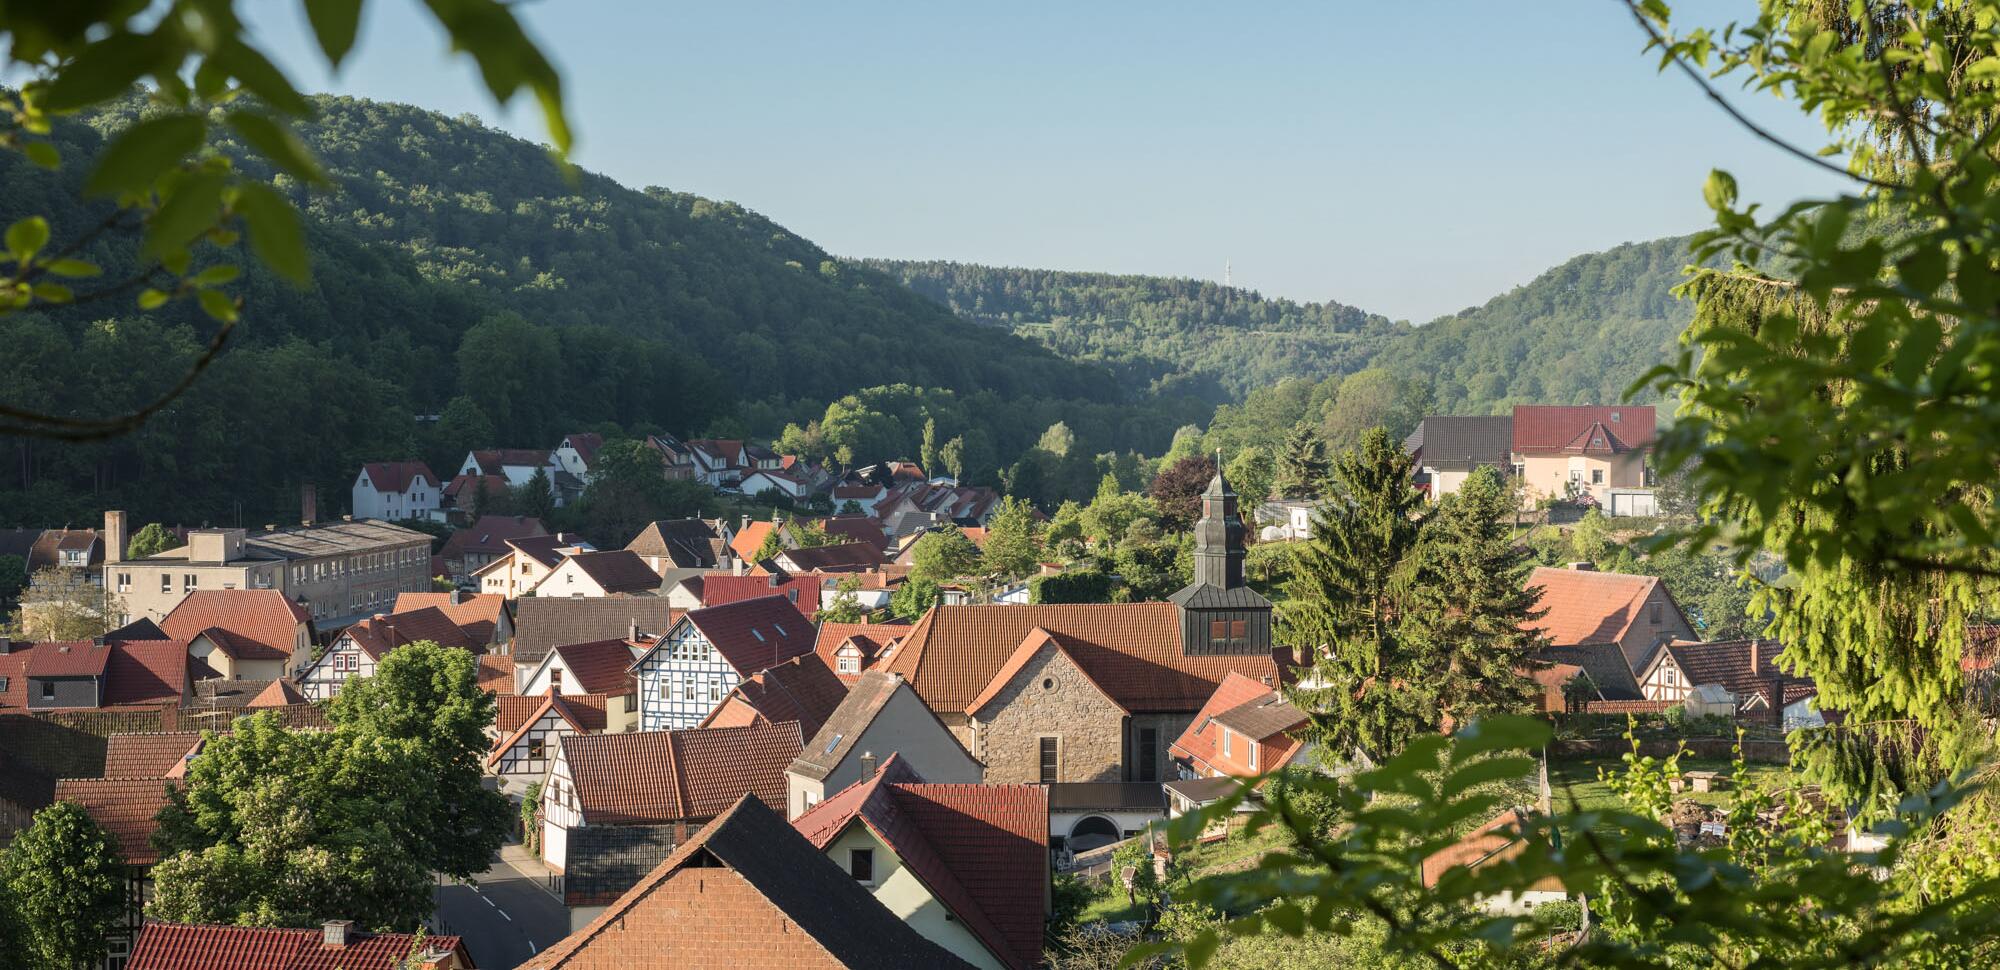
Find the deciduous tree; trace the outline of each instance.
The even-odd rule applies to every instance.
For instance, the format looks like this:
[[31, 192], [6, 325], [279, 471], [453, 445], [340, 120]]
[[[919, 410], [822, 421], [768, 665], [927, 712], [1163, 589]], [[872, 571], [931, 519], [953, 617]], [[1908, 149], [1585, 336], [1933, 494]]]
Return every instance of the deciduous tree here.
[[0, 964], [19, 957], [21, 967], [94, 967], [105, 953], [107, 935], [124, 921], [126, 902], [126, 880], [116, 844], [78, 804], [64, 801], [43, 807], [0, 855], [0, 923], [5, 923], [11, 949]]

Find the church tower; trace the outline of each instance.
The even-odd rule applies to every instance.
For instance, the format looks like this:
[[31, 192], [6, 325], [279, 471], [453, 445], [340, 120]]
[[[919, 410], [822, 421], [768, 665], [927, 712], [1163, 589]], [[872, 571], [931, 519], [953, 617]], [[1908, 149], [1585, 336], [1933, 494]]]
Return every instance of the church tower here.
[[1201, 497], [1201, 517], [1194, 527], [1194, 582], [1168, 598], [1179, 607], [1184, 655], [1268, 655], [1271, 648], [1271, 603], [1243, 583], [1246, 530], [1239, 511], [1238, 498], [1221, 472], [1221, 455], [1217, 454], [1217, 474]]

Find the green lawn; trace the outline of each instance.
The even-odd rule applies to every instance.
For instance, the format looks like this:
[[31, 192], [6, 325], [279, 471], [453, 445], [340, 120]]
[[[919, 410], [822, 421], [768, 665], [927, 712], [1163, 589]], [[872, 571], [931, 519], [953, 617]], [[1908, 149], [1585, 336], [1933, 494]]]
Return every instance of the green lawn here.
[[[1572, 796], [1583, 811], [1617, 807], [1618, 799], [1607, 784], [1599, 780], [1599, 769], [1615, 772], [1625, 769], [1621, 759], [1594, 759], [1584, 761], [1551, 763], [1550, 779], [1555, 807], [1560, 811]], [[1745, 767], [1749, 778], [1770, 787], [1787, 785], [1791, 780], [1790, 768], [1778, 765], [1750, 764]], [[1684, 792], [1679, 796], [1712, 806], [1724, 807], [1733, 803], [1738, 786], [1732, 778], [1723, 791], [1706, 793]], [[1681, 771], [1716, 771], [1727, 779], [1731, 773], [1731, 763], [1725, 760], [1684, 758], [1680, 762]]]

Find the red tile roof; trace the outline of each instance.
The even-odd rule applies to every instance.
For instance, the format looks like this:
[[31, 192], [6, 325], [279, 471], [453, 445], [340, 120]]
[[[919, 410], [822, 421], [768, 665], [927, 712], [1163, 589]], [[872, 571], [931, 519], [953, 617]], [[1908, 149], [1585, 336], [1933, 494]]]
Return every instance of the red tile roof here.
[[700, 726], [726, 726], [738, 723], [771, 723], [797, 721], [804, 737], [811, 738], [846, 696], [847, 686], [815, 655], [806, 654], [759, 672], [741, 681]]
[[456, 476], [444, 485], [441, 492], [446, 504], [469, 511], [473, 504], [474, 489], [485, 492], [489, 496], [505, 494], [510, 487], [507, 479], [501, 475], [478, 475], [462, 474]]
[[158, 830], [157, 814], [169, 803], [168, 787], [179, 787], [179, 781], [156, 778], [101, 779], [63, 779], [56, 781], [55, 800], [72, 802], [83, 808], [119, 847], [120, 860], [130, 865], [150, 865], [158, 861], [160, 855], [151, 844], [152, 835]]
[[407, 491], [413, 481], [421, 480], [432, 488], [439, 487], [440, 481], [424, 461], [405, 461], [401, 462], [381, 462], [364, 464], [363, 471], [378, 493], [401, 493]]
[[774, 724], [667, 731], [568, 736], [562, 746], [585, 824], [648, 824], [714, 818], [747, 791], [770, 805], [786, 805], [788, 792], [785, 769], [803, 748], [803, 737], [796, 722]]
[[722, 605], [688, 611], [682, 619], [692, 624], [723, 658], [743, 677], [812, 651], [816, 632], [810, 620], [783, 596], [765, 596]]
[[26, 675], [35, 678], [102, 676], [106, 673], [112, 649], [106, 645], [96, 644], [89, 640], [74, 641], [54, 641], [36, 644], [27, 662]]
[[106, 705], [146, 704], [186, 700], [191, 685], [188, 643], [176, 640], [162, 641], [133, 641], [112, 645], [103, 700]]
[[573, 433], [566, 436], [564, 440], [579, 456], [587, 466], [596, 453], [603, 445], [603, 435], [595, 433]]
[[1120, 706], [1135, 712], [1198, 711], [1228, 673], [1235, 671], [1259, 680], [1279, 675], [1274, 655], [1183, 655], [1178, 608], [1170, 603], [1126, 604], [998, 605], [936, 606], [917, 623], [882, 669], [903, 675], [931, 708], [948, 717], [958, 716], [983, 690], [1036, 627], [1062, 637], [1067, 651]]
[[160, 623], [161, 629], [174, 639], [192, 642], [202, 632], [218, 629], [228, 632], [229, 637], [212, 637], [219, 649], [236, 660], [287, 660], [294, 654], [299, 626], [311, 624], [310, 613], [279, 590], [200, 590], [188, 594]]
[[[326, 947], [322, 929], [284, 929], [147, 922], [142, 926], [126, 970], [392, 970], [400, 970], [419, 940], [411, 934], [370, 934], [351, 928], [346, 947]], [[453, 954], [458, 966], [471, 967], [471, 959], [458, 936], [427, 935], [422, 938], [422, 950]]]
[[[634, 661], [633, 643], [623, 639], [612, 639], [555, 647], [551, 655], [559, 656], [571, 679], [587, 693], [620, 696], [634, 694], [637, 689], [636, 677], [631, 671]], [[641, 648], [652, 646], [648, 641]]]
[[[1425, 887], [1433, 887], [1449, 868], [1476, 869], [1491, 862], [1501, 862], [1519, 855], [1527, 847], [1515, 830], [1527, 816], [1523, 809], [1508, 809], [1467, 835], [1457, 843], [1429, 856], [1421, 863], [1421, 877]], [[1530, 885], [1529, 890], [1563, 892], [1564, 888], [1557, 877], [1547, 876]]]
[[290, 681], [281, 678], [273, 681], [246, 704], [246, 708], [257, 709], [284, 707], [311, 703]]
[[[1516, 405], [1513, 412], [1513, 452], [1523, 454], [1540, 452], [1623, 451], [1650, 446], [1655, 434], [1655, 409], [1650, 406], [1562, 406]], [[1602, 445], [1592, 445], [1596, 438], [1585, 437], [1595, 423], [1607, 433]]]
[[183, 775], [186, 762], [199, 748], [203, 740], [201, 731], [187, 732], [155, 732], [114, 734], [107, 737], [103, 777], [117, 779], [161, 779]]
[[[489, 767], [498, 763], [505, 754], [525, 737], [535, 724], [552, 711], [577, 733], [602, 733], [607, 723], [606, 706], [609, 698], [604, 695], [562, 695], [550, 693], [540, 697], [504, 698], [496, 722], [500, 735], [491, 748], [487, 761]], [[538, 701], [531, 708], [521, 711], [519, 701]], [[515, 723], [507, 724], [511, 717]]]
[[1529, 621], [1525, 626], [1542, 632], [1555, 645], [1620, 642], [1644, 613], [1644, 604], [1660, 583], [1658, 577], [1539, 566], [1531, 572], [1526, 586], [1543, 589], [1535, 608], [1546, 612], [1538, 619]]
[[406, 592], [398, 595], [393, 608], [396, 613], [408, 612], [425, 607], [434, 607], [443, 612], [470, 637], [482, 643], [493, 642], [507, 603], [506, 597], [496, 594], [425, 592], [416, 593]]
[[828, 622], [819, 625], [815, 650], [829, 668], [836, 671], [836, 675], [851, 683], [860, 673], [844, 674], [838, 672], [837, 652], [851, 638], [861, 653], [861, 672], [868, 670], [897, 641], [911, 632], [914, 628], [908, 624], [868, 623], [838, 623]]
[[472, 457], [481, 471], [490, 474], [498, 473], [505, 466], [536, 468], [548, 467], [550, 460], [550, 451], [530, 448], [476, 450], [472, 452]]
[[752, 521], [735, 533], [729, 546], [739, 559], [751, 560], [762, 546], [766, 537], [774, 526], [770, 521]]
[[505, 516], [487, 515], [453, 533], [446, 541], [439, 554], [446, 559], [462, 559], [468, 552], [503, 556], [509, 552], [508, 540], [548, 534], [547, 529], [539, 519], [527, 516]]
[[1030, 631], [975, 698], [968, 703], [963, 713], [971, 716], [996, 698], [1032, 659], [1043, 652], [1045, 648], [1061, 653], [1074, 663], [1087, 681], [1103, 693], [1107, 700], [1129, 715], [1130, 709], [1124, 709], [1118, 698], [1105, 689], [1082, 661], [1077, 659], [1075, 649], [1077, 642], [1038, 627]]
[[1775, 640], [1740, 639], [1726, 641], [1698, 642], [1676, 641], [1666, 645], [1648, 667], [1657, 666], [1670, 656], [1689, 686], [1720, 684], [1738, 697], [1739, 707], [1758, 695], [1774, 680], [1780, 687], [1783, 706], [1817, 694], [1816, 684], [1811, 678], [1794, 675], [1781, 670], [1775, 662], [1784, 646]]
[[[1182, 735], [1170, 744], [1170, 755], [1197, 761], [1218, 773], [1231, 773], [1218, 756], [1220, 731], [1212, 728], [1211, 721], [1216, 716], [1245, 704], [1277, 695], [1273, 687], [1233, 671], [1223, 681], [1196, 715]], [[1259, 761], [1262, 770], [1278, 767], [1278, 763], [1267, 765]]]
[[819, 604], [821, 577], [815, 574], [804, 574], [789, 578], [781, 578], [771, 575], [752, 575], [738, 576], [717, 573], [702, 575], [700, 593], [702, 605], [709, 607], [719, 606], [763, 596], [780, 595], [800, 606], [803, 611], [817, 611]]
[[1048, 789], [1034, 785], [928, 784], [894, 754], [873, 774], [795, 818], [793, 825], [822, 851], [857, 821], [883, 842], [944, 906], [1007, 966], [1024, 970], [1041, 964], [1048, 878]]
[[864, 542], [874, 547], [879, 553], [888, 547], [889, 541], [879, 524], [872, 518], [861, 515], [837, 516], [823, 520], [821, 524], [829, 536], [837, 536], [851, 542]]
[[569, 557], [569, 562], [586, 575], [606, 593], [633, 593], [648, 592], [659, 588], [662, 578], [637, 554], [625, 549], [595, 552], [583, 552]]
[[506, 655], [487, 654], [479, 656], [479, 685], [482, 690], [504, 696], [515, 694], [515, 666], [512, 657]]
[[352, 625], [342, 632], [343, 637], [351, 636], [358, 647], [378, 661], [393, 649], [420, 641], [430, 641], [442, 646], [462, 648], [475, 653], [483, 652], [487, 645], [474, 640], [440, 610], [434, 607], [426, 607], [409, 612], [393, 614], [380, 614]]

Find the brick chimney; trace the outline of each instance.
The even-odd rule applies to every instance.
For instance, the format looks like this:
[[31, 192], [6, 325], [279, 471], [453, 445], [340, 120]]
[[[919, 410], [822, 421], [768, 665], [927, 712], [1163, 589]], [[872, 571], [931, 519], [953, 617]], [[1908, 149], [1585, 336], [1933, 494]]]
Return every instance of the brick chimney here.
[[124, 561], [128, 542], [127, 512], [121, 510], [107, 510], [105, 514], [104, 527], [105, 564], [113, 564]]
[[323, 923], [323, 945], [330, 948], [344, 948], [348, 946], [353, 925], [353, 920], [330, 920]]
[[862, 777], [867, 778], [871, 777], [876, 773], [878, 765], [877, 757], [870, 752], [864, 752], [861, 756], [859, 764]]
[[1749, 644], [1749, 670], [1753, 675], [1759, 672], [1760, 668], [1760, 654], [1759, 647], [1761, 641], [1753, 638]]
[[305, 526], [311, 526], [317, 519], [316, 485], [309, 483], [301, 485], [301, 523]]

